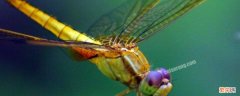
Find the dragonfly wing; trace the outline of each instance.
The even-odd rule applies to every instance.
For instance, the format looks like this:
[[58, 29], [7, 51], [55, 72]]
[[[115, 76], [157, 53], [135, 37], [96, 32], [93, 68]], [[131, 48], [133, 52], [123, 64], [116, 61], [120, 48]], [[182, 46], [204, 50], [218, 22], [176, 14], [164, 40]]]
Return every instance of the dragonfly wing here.
[[[103, 16], [93, 25], [89, 28], [88, 33], [90, 33], [94, 36], [95, 33], [95, 37], [99, 37], [100, 41], [103, 41], [106, 37], [110, 37], [111, 40], [115, 40], [118, 39], [124, 41], [121, 43], [129, 43], [133, 42], [136, 43], [141, 41], [148, 37], [152, 34], [157, 32], [173, 21], [178, 17], [189, 11], [189, 10], [198, 5], [205, 0], [151, 0], [127, 0], [127, 2], [121, 6], [117, 8], [111, 12]], [[105, 37], [102, 40], [101, 37]], [[128, 41], [131, 40], [131, 42]], [[117, 41], [112, 41], [115, 42]]]
[[53, 46], [67, 48], [70, 53], [69, 49], [71, 50], [71, 54], [70, 55], [79, 60], [84, 60], [92, 58], [100, 54], [108, 54], [115, 55], [111, 57], [117, 57], [119, 54], [109, 47], [101, 45], [100, 45], [93, 43], [78, 41], [60, 41], [50, 40], [38, 37], [33, 36], [20, 33], [9, 30], [3, 29], [0, 28], [0, 43], [3, 42], [8, 41], [19, 44], [29, 44], [47, 46]]
[[125, 32], [126, 27], [130, 25], [134, 25], [131, 23], [134, 23], [135, 19], [137, 19], [137, 17], [141, 17], [139, 16], [145, 12], [142, 11], [146, 11], [146, 10], [149, 6], [151, 4], [154, 2], [155, 3], [160, 0], [128, 0], [125, 3], [108, 13], [102, 16], [88, 29], [87, 33], [88, 33], [94, 37], [100, 39], [103, 37], [115, 36], [121, 34], [124, 30]]
[[130, 20], [134, 18], [136, 14], [133, 13], [136, 13], [140, 8], [140, 7], [138, 3], [141, 0], [128, 0], [128, 1], [110, 12], [102, 16], [91, 26], [90, 27], [87, 32], [88, 33], [93, 36], [96, 37], [107, 36], [111, 35], [110, 36], [118, 34], [115, 30], [123, 29], [121, 28], [126, 25]]
[[189, 11], [193, 8], [197, 6], [203, 2], [205, 0], [164, 0], [152, 9], [146, 14], [145, 15], [138, 27], [133, 31], [131, 35], [135, 37], [137, 39], [133, 42], [139, 42], [151, 36], [155, 33], [160, 31], [168, 25], [179, 17], [183, 15]]
[[73, 41], [60, 41], [50, 40], [34, 36], [29, 35], [16, 32], [9, 30], [4, 29], [0, 29], [0, 40], [3, 41], [9, 41], [19, 43], [25, 43], [37, 45], [49, 46], [66, 47], [73, 47], [90, 48], [103, 48], [103, 49], [107, 47], [100, 45], [92, 43], [86, 42], [81, 42], [77, 41], [79, 42]]

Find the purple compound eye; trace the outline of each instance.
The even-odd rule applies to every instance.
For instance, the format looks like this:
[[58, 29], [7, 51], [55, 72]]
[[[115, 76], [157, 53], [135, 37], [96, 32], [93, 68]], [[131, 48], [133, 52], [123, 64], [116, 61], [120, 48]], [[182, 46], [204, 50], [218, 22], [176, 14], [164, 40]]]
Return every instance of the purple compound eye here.
[[152, 86], [159, 87], [162, 82], [163, 77], [164, 78], [162, 74], [160, 72], [156, 71], [150, 71], [147, 76], [146, 79], [147, 83], [148, 81], [149, 86]]
[[147, 76], [146, 79], [146, 80], [150, 86], [153, 86], [157, 87], [161, 86], [162, 82], [162, 81], [164, 78], [170, 80], [170, 76], [169, 72], [165, 69], [164, 68], [160, 68], [160, 69], [154, 71], [150, 71]]
[[154, 94], [159, 87], [164, 84], [164, 79], [170, 80], [170, 76], [169, 72], [165, 69], [164, 68], [160, 68], [160, 69], [154, 71], [150, 71], [147, 75], [141, 82], [140, 87], [139, 87], [141, 92], [146, 95], [150, 95]]
[[171, 79], [170, 76], [169, 72], [165, 69], [163, 68], [161, 68], [157, 70], [161, 75], [162, 73], [163, 78], [165, 78], [169, 80]]

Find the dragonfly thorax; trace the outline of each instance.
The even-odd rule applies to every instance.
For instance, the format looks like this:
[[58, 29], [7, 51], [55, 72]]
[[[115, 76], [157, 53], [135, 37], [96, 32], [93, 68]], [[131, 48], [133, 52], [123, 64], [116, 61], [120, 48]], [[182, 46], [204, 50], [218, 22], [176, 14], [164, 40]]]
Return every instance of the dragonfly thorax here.
[[110, 46], [112, 48], [116, 50], [123, 51], [125, 51], [125, 49], [131, 50], [131, 49], [136, 47], [137, 45], [134, 41], [133, 43], [134, 39], [132, 38], [120, 38], [117, 36], [109, 36], [107, 37], [103, 37], [99, 38], [99, 40], [101, 43], [102, 44], [106, 46]]
[[124, 44], [120, 43], [116, 43], [110, 46], [110, 47], [116, 50], [121, 51], [134, 51], [134, 49], [136, 46], [137, 45], [133, 43], [131, 44]]
[[119, 56], [115, 57], [110, 55], [99, 55], [98, 57], [91, 59], [91, 62], [95, 63], [100, 71], [106, 76], [114, 80], [119, 81], [131, 88], [137, 88], [140, 82], [144, 78], [146, 73], [149, 72], [150, 65], [149, 64], [147, 60], [140, 50], [136, 47], [129, 49], [124, 47], [120, 48], [119, 46], [119, 50], [124, 50], [122, 51], [117, 51], [119, 52]]

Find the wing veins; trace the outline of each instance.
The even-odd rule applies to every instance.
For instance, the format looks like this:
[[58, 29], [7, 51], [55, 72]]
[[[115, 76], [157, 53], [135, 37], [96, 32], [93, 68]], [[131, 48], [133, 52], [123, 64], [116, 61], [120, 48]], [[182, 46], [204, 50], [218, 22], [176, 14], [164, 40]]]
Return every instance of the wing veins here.
[[[148, 28], [148, 30], [145, 30], [147, 31], [138, 36], [139, 39], [139, 37], [143, 38], [136, 42], [139, 42], [143, 40], [148, 37], [150, 36], [147, 34], [143, 35], [143, 34], [152, 29], [153, 31], [149, 33], [150, 35], [157, 31], [158, 30], [160, 30], [166, 27], [166, 25], [170, 24], [171, 22], [172, 21], [173, 21], [180, 17], [189, 11], [193, 8], [200, 4], [202, 1], [205, 1], [203, 0], [196, 0], [198, 1], [194, 1], [190, 2], [184, 7], [179, 10], [174, 14], [171, 14], [173, 15], [166, 18], [160, 22]], [[160, 27], [156, 28], [158, 25], [162, 25]], [[142, 35], [144, 36], [146, 37], [142, 37]]]
[[13, 31], [0, 28], [0, 33], [5, 34], [3, 35], [7, 36], [5, 35], [13, 37], [11, 38], [1, 38], [0, 40], [4, 40], [13, 42], [17, 42], [17, 44], [19, 40], [22, 40], [25, 41], [21, 43], [26, 43], [36, 45], [52, 46], [63, 47], [73, 47], [90, 48], [105, 48], [105, 46], [95, 44], [87, 42], [83, 42], [69, 41], [60, 41], [50, 40], [38, 37], [25, 34], [20, 33]]

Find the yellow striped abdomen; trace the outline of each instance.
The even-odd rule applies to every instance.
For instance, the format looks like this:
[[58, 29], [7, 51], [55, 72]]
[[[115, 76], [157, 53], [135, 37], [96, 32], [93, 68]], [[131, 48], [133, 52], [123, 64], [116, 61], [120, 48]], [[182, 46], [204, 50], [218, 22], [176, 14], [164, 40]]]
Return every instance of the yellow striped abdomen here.
[[99, 44], [101, 43], [97, 41], [92, 38], [89, 37], [84, 34], [81, 33], [62, 23], [57, 20], [51, 16], [50, 16], [42, 11], [34, 7], [29, 4], [24, 0], [8, 0], [9, 3], [25, 14], [32, 19], [45, 28], [50, 31], [59, 38], [63, 40], [83, 41], [87, 42], [96, 43], [94, 44]]

